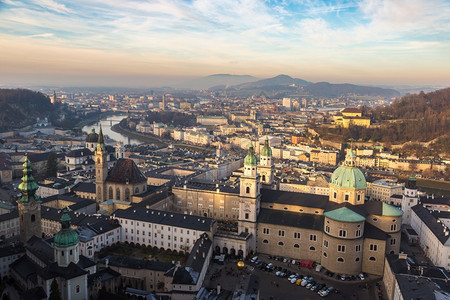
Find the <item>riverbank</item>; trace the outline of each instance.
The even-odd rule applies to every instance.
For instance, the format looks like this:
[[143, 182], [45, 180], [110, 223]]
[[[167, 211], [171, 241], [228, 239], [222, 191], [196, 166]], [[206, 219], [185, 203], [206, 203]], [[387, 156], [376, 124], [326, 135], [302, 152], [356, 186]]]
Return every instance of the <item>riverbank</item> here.
[[[170, 143], [163, 140], [155, 136], [151, 136], [147, 134], [135, 132], [136, 131], [131, 131], [125, 128], [121, 127], [119, 122], [119, 124], [112, 125], [111, 130], [113, 131], [134, 139], [140, 140], [146, 143], [152, 143], [161, 146], [168, 146]], [[205, 152], [214, 152], [215, 150], [199, 146], [182, 144], [183, 143], [173, 143], [173, 146], [177, 148], [182, 148], [194, 151]]]
[[88, 118], [82, 121], [81, 121], [74, 126], [74, 129], [80, 129], [85, 126], [92, 124], [93, 124], [99, 121], [99, 119], [107, 117], [114, 116], [118, 115], [118, 112], [110, 111], [106, 111], [108, 112], [101, 112], [101, 113], [94, 116]]
[[120, 124], [116, 124], [111, 127], [111, 130], [118, 133], [131, 138], [139, 140], [146, 143], [151, 143], [155, 144], [159, 146], [168, 146], [169, 144], [165, 142], [163, 142], [157, 138], [131, 131], [128, 130], [121, 127]]

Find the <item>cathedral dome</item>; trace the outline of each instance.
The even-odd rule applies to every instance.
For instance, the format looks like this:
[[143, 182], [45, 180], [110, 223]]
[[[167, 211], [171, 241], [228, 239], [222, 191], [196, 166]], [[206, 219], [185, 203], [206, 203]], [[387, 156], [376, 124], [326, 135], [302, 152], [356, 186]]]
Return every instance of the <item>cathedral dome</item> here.
[[360, 169], [355, 166], [355, 156], [350, 148], [350, 150], [346, 156], [345, 164], [336, 169], [333, 173], [330, 180], [330, 185], [340, 188], [353, 189], [362, 189], [367, 188], [367, 185], [365, 177], [363, 173]]
[[95, 130], [96, 129], [92, 128], [91, 132], [87, 135], [86, 140], [87, 143], [97, 143], [99, 136], [96, 132], [95, 134]]
[[260, 155], [263, 156], [272, 156], [272, 151], [270, 145], [269, 147], [269, 142], [268, 137], [266, 137], [264, 145], [260, 152]]
[[67, 209], [63, 209], [63, 214], [61, 218], [61, 223], [62, 227], [60, 231], [54, 235], [54, 243], [55, 247], [57, 247], [64, 248], [73, 246], [77, 244], [78, 244], [79, 240], [78, 234], [71, 228], [71, 224], [70, 221], [71, 219], [67, 212]]
[[257, 158], [254, 151], [253, 145], [251, 144], [247, 155], [244, 160], [244, 165], [257, 165]]

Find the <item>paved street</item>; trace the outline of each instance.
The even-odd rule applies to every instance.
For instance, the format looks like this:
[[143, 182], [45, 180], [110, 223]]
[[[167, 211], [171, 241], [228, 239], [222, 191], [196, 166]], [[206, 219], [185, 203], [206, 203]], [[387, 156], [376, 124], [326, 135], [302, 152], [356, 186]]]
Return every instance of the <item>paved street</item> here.
[[[318, 294], [303, 287], [292, 284], [285, 278], [276, 277], [274, 272], [266, 272], [254, 267], [252, 263], [246, 261], [246, 268], [241, 271], [237, 269], [236, 260], [230, 260], [223, 265], [212, 264], [206, 277], [205, 285], [209, 288], [215, 288], [219, 282], [223, 289], [234, 290], [240, 276], [245, 276], [249, 274], [254, 274], [258, 276], [259, 280], [260, 298], [269, 300], [270, 299], [323, 299]], [[344, 282], [338, 279], [328, 277], [324, 273], [320, 273], [296, 266], [292, 267], [288, 267], [287, 263], [269, 260], [266, 256], [259, 257], [265, 262], [272, 262], [274, 265], [279, 266], [303, 275], [313, 276], [315, 280], [320, 283], [324, 283], [328, 286], [332, 286], [339, 290], [339, 293], [332, 293], [325, 298], [330, 299], [344, 299], [348, 300], [355, 299], [366, 300], [377, 299], [375, 284], [380, 278], [370, 277], [363, 281], [357, 280]]]

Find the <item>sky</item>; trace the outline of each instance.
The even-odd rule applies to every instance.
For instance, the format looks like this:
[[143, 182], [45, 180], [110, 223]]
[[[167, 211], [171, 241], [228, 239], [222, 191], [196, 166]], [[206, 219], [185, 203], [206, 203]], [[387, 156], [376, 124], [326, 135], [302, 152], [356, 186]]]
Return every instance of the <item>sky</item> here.
[[450, 86], [450, 0], [360, 0], [340, 1], [284, 0], [280, 1], [246, 0], [154, 0], [71, 0], [67, 1], [49, 0], [0, 0], [0, 85], [23, 84], [77, 86], [102, 86], [149, 87], [174, 84], [192, 78], [221, 73], [267, 78], [282, 74], [315, 82], [349, 83], [379, 85], [439, 85]]

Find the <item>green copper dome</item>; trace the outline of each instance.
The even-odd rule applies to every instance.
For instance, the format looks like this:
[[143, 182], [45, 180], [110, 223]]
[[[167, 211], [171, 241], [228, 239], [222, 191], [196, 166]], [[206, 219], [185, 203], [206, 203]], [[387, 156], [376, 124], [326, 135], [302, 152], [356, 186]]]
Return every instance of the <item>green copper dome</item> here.
[[330, 185], [340, 188], [355, 189], [362, 189], [367, 187], [366, 179], [363, 173], [360, 169], [355, 166], [356, 162], [355, 161], [356, 157], [353, 153], [352, 149], [346, 154], [346, 159], [344, 164], [336, 169], [333, 173], [330, 180]]
[[91, 143], [96, 143], [98, 141], [99, 135], [96, 133], [94, 128], [92, 128], [91, 132], [87, 135], [86, 140], [86, 142]]
[[263, 156], [272, 156], [272, 151], [269, 145], [269, 142], [268, 137], [266, 137], [264, 145], [260, 152], [260, 155]]
[[248, 153], [244, 160], [244, 165], [257, 165], [257, 157], [256, 157], [254, 149], [252, 143], [249, 148]]
[[23, 174], [22, 179], [21, 177], [22, 182], [18, 187], [22, 194], [21, 198], [19, 200], [22, 204], [26, 204], [34, 200], [40, 202], [40, 200], [39, 196], [35, 195], [36, 192], [39, 187], [35, 181], [33, 175], [32, 177], [32, 173], [31, 164], [27, 156], [25, 156], [25, 160], [23, 164]]
[[60, 220], [62, 225], [61, 229], [54, 237], [54, 243], [55, 247], [65, 248], [68, 247], [78, 244], [79, 240], [78, 234], [71, 228], [71, 219], [66, 208], [64, 208], [63, 213], [63, 214]]

